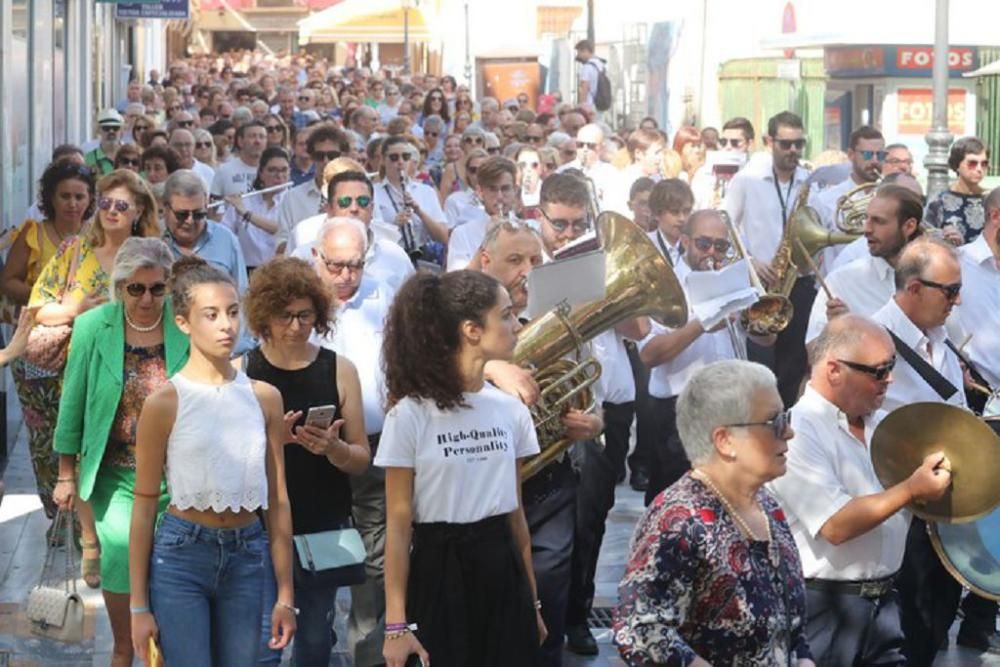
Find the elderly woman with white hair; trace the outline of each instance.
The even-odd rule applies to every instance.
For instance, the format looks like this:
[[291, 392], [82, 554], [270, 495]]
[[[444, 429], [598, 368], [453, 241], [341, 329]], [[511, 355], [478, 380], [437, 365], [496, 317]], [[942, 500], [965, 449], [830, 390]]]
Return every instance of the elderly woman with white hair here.
[[772, 372], [760, 364], [731, 360], [713, 363], [695, 373], [676, 403], [678, 431], [693, 469], [656, 498], [637, 526], [625, 575], [619, 587], [620, 602], [614, 613], [614, 640], [628, 665], [789, 665], [814, 667], [804, 631], [805, 602], [803, 574], [796, 546], [782, 510], [763, 485], [785, 473], [787, 442], [793, 435]]
[[[170, 249], [161, 239], [132, 237], [124, 241], [117, 253], [111, 273], [112, 301], [81, 314], [74, 322], [53, 445], [59, 456], [59, 483], [54, 497], [62, 508], [71, 507], [77, 497], [91, 504], [101, 547], [100, 570], [103, 595], [111, 624], [114, 642], [111, 665], [131, 665], [133, 657], [130, 626], [128, 544], [135, 483], [135, 449], [137, 421], [145, 398], [185, 364], [189, 351], [188, 338], [177, 328], [169, 301], [165, 298], [173, 260]], [[167, 503], [166, 487], [160, 485], [159, 512], [165, 511]], [[75, 471], [79, 455], [79, 476]]]

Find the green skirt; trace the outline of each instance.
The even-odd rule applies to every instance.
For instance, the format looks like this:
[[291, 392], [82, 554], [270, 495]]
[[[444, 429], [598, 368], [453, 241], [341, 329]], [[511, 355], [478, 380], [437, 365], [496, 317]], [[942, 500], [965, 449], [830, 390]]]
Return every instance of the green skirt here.
[[[96, 519], [96, 527], [101, 549], [101, 575], [102, 589], [108, 592], [126, 594], [130, 592], [128, 552], [132, 509], [134, 501], [135, 470], [102, 464], [95, 479], [93, 491], [89, 499]], [[169, 501], [165, 482], [162, 482], [157, 518], [166, 510]]]

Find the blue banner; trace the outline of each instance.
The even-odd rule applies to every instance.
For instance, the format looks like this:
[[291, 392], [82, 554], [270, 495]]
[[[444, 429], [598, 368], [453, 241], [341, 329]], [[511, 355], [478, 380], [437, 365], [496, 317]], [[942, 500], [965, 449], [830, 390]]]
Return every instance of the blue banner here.
[[190, 18], [189, 0], [161, 0], [154, 2], [124, 2], [116, 4], [116, 18], [121, 19], [186, 19]]

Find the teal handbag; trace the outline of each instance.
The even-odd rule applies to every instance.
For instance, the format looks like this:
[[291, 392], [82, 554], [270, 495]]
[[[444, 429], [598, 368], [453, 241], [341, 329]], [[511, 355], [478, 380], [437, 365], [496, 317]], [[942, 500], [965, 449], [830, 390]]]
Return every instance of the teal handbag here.
[[366, 550], [360, 534], [355, 528], [342, 529], [293, 536], [296, 554], [293, 571], [296, 585], [343, 586], [362, 584], [365, 580], [365, 568]]

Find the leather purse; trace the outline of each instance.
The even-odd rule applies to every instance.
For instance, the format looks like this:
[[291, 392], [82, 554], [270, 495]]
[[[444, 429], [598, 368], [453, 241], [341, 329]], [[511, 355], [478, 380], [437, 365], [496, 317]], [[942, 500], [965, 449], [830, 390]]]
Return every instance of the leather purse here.
[[[61, 373], [66, 364], [72, 329], [72, 324], [56, 325], [52, 326], [36, 323], [29, 334], [27, 343], [23, 356], [25, 361], [35, 367], [54, 374]], [[78, 242], [61, 298], [65, 298], [74, 282], [80, 258], [80, 243]]]
[[[72, 512], [59, 510], [55, 519], [39, 584], [29, 594], [26, 611], [32, 635], [56, 641], [74, 643], [83, 641], [85, 610], [83, 600], [77, 592], [73, 564], [74, 536]], [[65, 570], [61, 575], [53, 571], [59, 548], [59, 531], [65, 531]]]
[[297, 556], [293, 570], [296, 582], [300, 585], [346, 586], [359, 584], [365, 582], [365, 568], [366, 550], [360, 534], [355, 528], [340, 529], [292, 536]]

